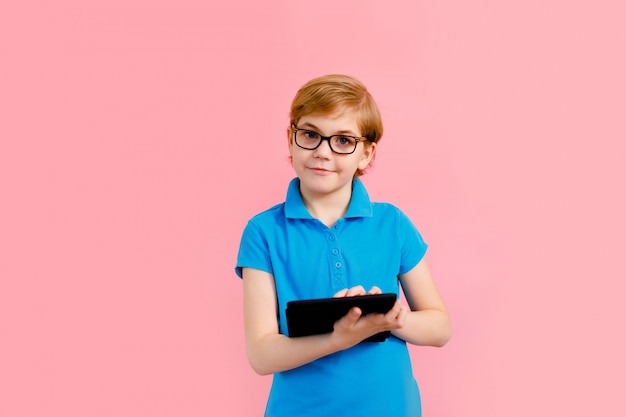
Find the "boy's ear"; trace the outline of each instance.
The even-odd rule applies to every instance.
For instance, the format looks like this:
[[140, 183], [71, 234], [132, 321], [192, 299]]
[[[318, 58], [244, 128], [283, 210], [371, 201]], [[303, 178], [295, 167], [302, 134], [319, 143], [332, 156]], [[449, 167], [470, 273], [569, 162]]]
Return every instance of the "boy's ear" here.
[[369, 165], [373, 158], [376, 151], [376, 145], [378, 145], [374, 142], [368, 142], [364, 149], [364, 151], [361, 157], [361, 159], [359, 163], [359, 169], [364, 170]]
[[293, 138], [292, 131], [290, 127], [289, 126], [286, 130], [286, 134], [288, 142], [288, 146], [291, 153], [291, 148], [293, 145]]
[[288, 147], [290, 156], [290, 160], [292, 154], [294, 145], [293, 140], [293, 135], [291, 127], [288, 127], [286, 130], [286, 134], [288, 142]]

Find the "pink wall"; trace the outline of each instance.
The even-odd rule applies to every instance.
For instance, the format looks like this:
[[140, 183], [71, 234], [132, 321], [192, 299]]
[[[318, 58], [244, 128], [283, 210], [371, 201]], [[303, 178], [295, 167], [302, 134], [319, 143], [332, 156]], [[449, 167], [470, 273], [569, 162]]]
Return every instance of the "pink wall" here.
[[0, 5], [0, 417], [260, 416], [271, 378], [254, 375], [247, 364], [243, 345], [240, 283], [232, 271], [241, 230], [249, 216], [282, 200], [291, 175], [284, 134], [289, 103], [296, 89], [309, 78], [334, 71], [353, 74], [369, 85], [383, 112], [386, 130], [373, 171], [364, 178], [374, 199], [395, 202], [412, 217], [432, 247], [427, 258], [450, 308], [456, 332], [444, 349], [411, 349], [427, 416], [624, 416], [624, 324], [626, 205], [626, 34], [623, 1], [328, 1], [70, 1], [25, 1]]

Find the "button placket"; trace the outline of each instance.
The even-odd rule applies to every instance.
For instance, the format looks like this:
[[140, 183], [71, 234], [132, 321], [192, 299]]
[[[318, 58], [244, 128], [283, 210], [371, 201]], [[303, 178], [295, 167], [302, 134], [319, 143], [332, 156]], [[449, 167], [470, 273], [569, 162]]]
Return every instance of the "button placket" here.
[[331, 233], [327, 236], [330, 243], [331, 241], [330, 250], [330, 256], [333, 273], [333, 285], [335, 290], [338, 291], [346, 287], [345, 269], [343, 259], [339, 245], [338, 241], [337, 236]]

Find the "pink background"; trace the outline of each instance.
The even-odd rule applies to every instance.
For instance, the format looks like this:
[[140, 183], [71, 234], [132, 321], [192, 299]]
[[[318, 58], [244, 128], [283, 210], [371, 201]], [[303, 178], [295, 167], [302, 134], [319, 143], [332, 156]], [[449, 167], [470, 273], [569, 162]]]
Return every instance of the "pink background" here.
[[626, 189], [626, 8], [623, 1], [264, 1], [133, 0], [75, 1], [3, 1], [0, 11], [0, 417], [252, 416], [262, 414], [271, 378], [254, 375], [245, 358], [242, 324], [241, 282], [232, 273], [241, 231], [250, 216], [282, 200], [291, 175], [284, 133], [290, 101], [298, 87], [312, 77], [337, 71], [357, 76], [370, 88], [382, 110], [386, 129], [373, 170], [364, 179], [373, 199], [394, 202], [411, 216], [431, 246], [428, 260], [453, 317], [455, 336], [444, 349], [410, 348], [427, 416], [626, 416], [624, 361]]

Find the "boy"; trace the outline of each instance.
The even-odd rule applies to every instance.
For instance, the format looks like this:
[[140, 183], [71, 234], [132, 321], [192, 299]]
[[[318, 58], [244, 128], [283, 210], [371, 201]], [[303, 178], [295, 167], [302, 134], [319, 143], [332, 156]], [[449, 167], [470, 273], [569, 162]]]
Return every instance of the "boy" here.
[[[413, 375], [406, 343], [442, 347], [452, 335], [447, 311], [423, 259], [427, 246], [409, 219], [392, 204], [371, 202], [360, 177], [373, 160], [383, 131], [379, 111], [367, 89], [356, 79], [343, 75], [328, 75], [311, 80], [298, 91], [292, 104], [287, 136], [291, 162], [297, 177], [289, 184], [286, 201], [253, 217], [244, 230], [235, 271], [243, 279], [246, 346], [252, 368], [260, 374], [275, 374], [265, 416], [421, 416], [419, 391]], [[302, 299], [355, 296], [388, 292], [398, 293], [401, 287], [408, 302], [408, 308], [398, 301], [388, 313], [363, 315], [356, 307], [335, 323], [333, 333], [289, 339], [286, 325], [285, 310], [287, 301]], [[380, 331], [391, 331], [391, 336], [382, 343], [359, 343]]]

